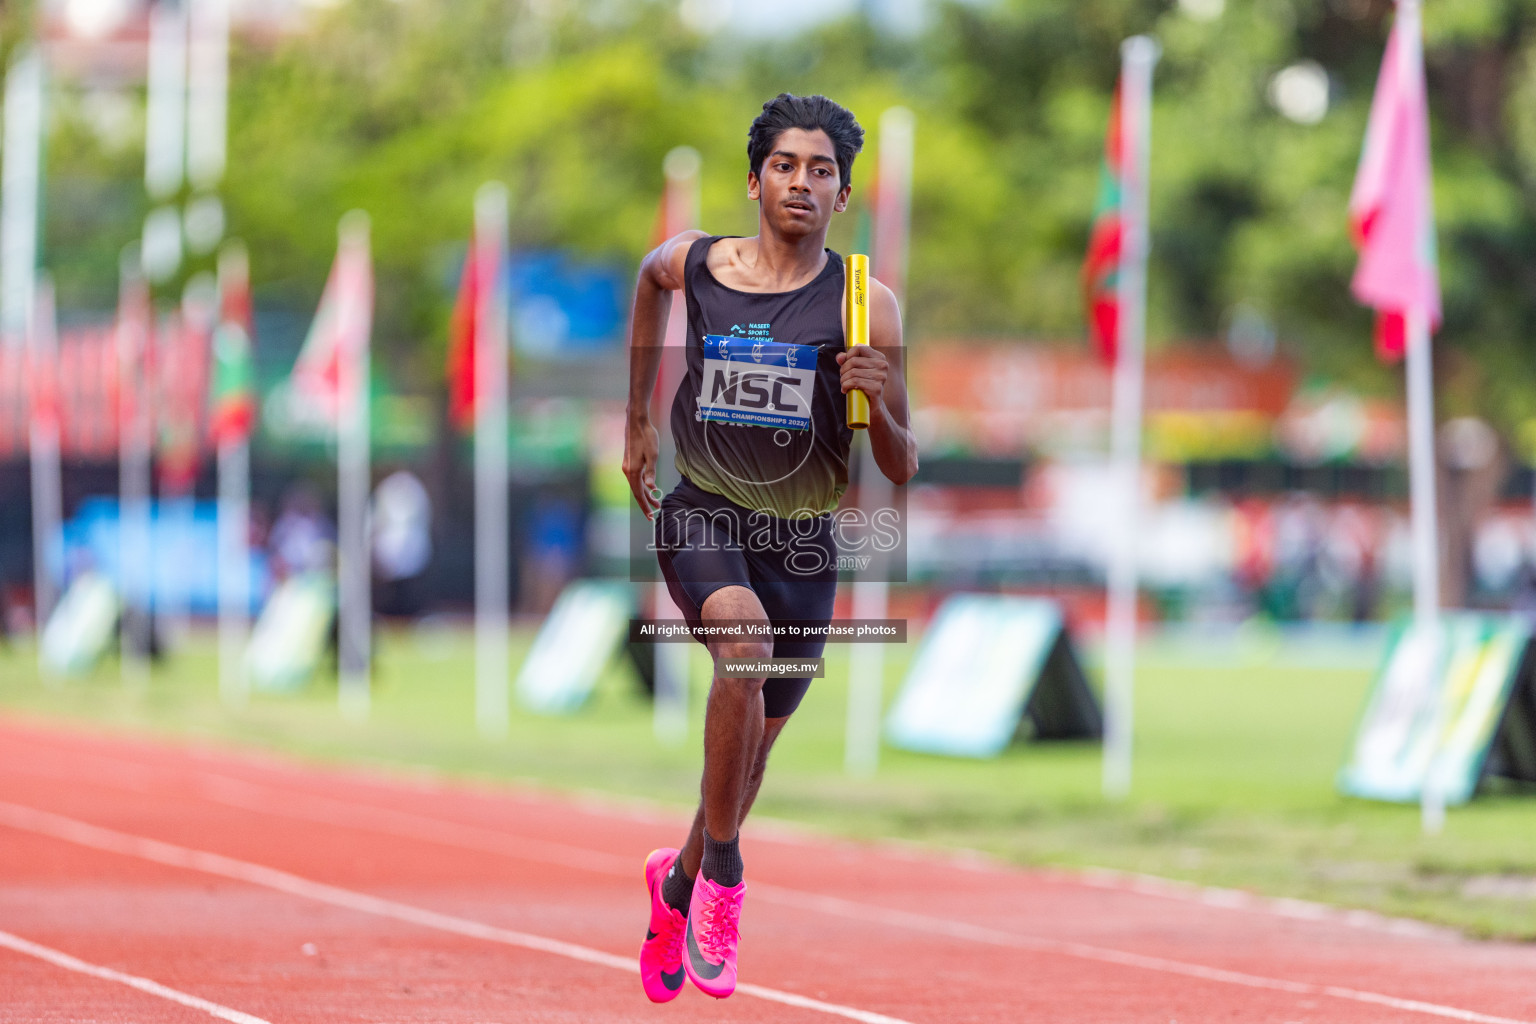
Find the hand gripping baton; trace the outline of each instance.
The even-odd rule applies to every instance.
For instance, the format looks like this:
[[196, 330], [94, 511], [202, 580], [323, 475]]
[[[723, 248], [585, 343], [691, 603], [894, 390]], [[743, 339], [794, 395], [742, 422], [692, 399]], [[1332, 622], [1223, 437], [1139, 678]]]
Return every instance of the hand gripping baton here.
[[[844, 259], [845, 273], [844, 315], [846, 344], [850, 351], [855, 345], [869, 345], [868, 271], [869, 257], [863, 254], [850, 254]], [[868, 428], [870, 415], [868, 395], [856, 388], [846, 392], [846, 422], [851, 429]]]

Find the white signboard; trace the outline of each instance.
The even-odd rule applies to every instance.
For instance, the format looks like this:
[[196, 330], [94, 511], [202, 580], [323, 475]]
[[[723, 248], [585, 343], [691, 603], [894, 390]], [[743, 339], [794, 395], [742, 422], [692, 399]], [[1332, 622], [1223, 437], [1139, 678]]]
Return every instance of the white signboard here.
[[60, 674], [81, 674], [94, 667], [114, 640], [119, 611], [118, 601], [110, 582], [98, 573], [86, 572], [75, 579], [49, 618], [41, 638], [41, 661], [49, 671]]
[[1432, 782], [1447, 805], [1469, 801], [1484, 775], [1508, 707], [1519, 686], [1532, 633], [1530, 624], [1522, 619], [1461, 613], [1443, 615], [1437, 629], [1428, 632], [1412, 626], [1400, 630], [1390, 645], [1359, 726], [1350, 760], [1338, 777], [1341, 790], [1352, 795], [1401, 802], [1419, 801], [1427, 782]]
[[576, 581], [565, 588], [548, 615], [519, 672], [514, 690], [523, 707], [542, 714], [566, 714], [586, 703], [601, 674], [627, 636], [629, 620], [635, 608], [630, 588], [626, 584], [596, 581]]
[[288, 578], [273, 592], [253, 629], [247, 650], [247, 666], [252, 687], [266, 691], [290, 691], [304, 686], [315, 673], [328, 647], [336, 606], [335, 586], [329, 578], [319, 573], [305, 573]]
[[1036, 720], [1037, 735], [1097, 737], [1101, 728], [1097, 705], [1085, 683], [1065, 634], [1060, 608], [1049, 600], [991, 595], [957, 595], [947, 600], [935, 615], [886, 724], [888, 742], [905, 749], [958, 756], [989, 757], [1000, 753], [1016, 735], [1021, 722], [1039, 701], [1050, 721]]

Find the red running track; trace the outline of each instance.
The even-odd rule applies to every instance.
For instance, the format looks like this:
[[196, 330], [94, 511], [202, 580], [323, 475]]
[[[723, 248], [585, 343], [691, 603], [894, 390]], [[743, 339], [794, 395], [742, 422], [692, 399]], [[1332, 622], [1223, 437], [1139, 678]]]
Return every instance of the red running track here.
[[743, 921], [741, 991], [720, 1003], [690, 989], [665, 1007], [645, 1001], [634, 964], [647, 906], [639, 871], [646, 852], [681, 836], [685, 815], [614, 801], [319, 770], [273, 759], [88, 735], [0, 718], [0, 1018], [6, 1021], [479, 1022], [751, 1021], [896, 1024], [1020, 1021], [1107, 1024], [1122, 1022], [1468, 1022], [1536, 1024], [1536, 947], [1474, 942], [1410, 924], [1130, 880], [1040, 872], [819, 838], [773, 826], [748, 827], [743, 841], [749, 889]]

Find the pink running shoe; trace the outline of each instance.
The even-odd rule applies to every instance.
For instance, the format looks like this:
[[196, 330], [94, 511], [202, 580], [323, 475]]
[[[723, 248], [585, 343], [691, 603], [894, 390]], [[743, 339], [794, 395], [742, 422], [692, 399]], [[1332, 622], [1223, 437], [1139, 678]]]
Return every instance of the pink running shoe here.
[[678, 849], [665, 848], [652, 851], [646, 859], [644, 872], [651, 903], [649, 927], [639, 957], [641, 979], [645, 993], [652, 1002], [662, 1003], [676, 998], [682, 989], [685, 976], [682, 960], [685, 933], [687, 926], [685, 916], [665, 902], [662, 896], [662, 882], [679, 853]]
[[687, 948], [683, 962], [687, 975], [701, 991], [716, 998], [725, 998], [734, 992], [737, 979], [737, 949], [739, 938], [739, 919], [745, 891], [745, 882], [728, 889], [707, 879], [701, 873], [695, 881], [686, 928]]

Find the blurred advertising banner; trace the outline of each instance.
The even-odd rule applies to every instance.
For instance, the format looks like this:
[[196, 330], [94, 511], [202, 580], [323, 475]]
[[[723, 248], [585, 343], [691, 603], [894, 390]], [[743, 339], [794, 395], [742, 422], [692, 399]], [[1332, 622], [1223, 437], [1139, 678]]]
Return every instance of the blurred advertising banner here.
[[[107, 323], [59, 331], [56, 389], [62, 453], [68, 458], [113, 461], [118, 457], [119, 403], [124, 400], [115, 325]], [[183, 471], [207, 445], [207, 378], [209, 362], [207, 333], [176, 318], [163, 320], [154, 340], [155, 354], [147, 394], [131, 396], [156, 408], [162, 456], [173, 459]], [[25, 349], [0, 346], [0, 459], [22, 457], [27, 452], [30, 375]]]
[[[99, 327], [61, 331], [58, 340], [57, 396], [62, 452], [67, 457], [116, 459], [118, 424], [116, 412], [119, 373], [115, 328], [108, 323]], [[0, 346], [0, 459], [26, 456], [29, 432], [29, 367], [24, 348]]]
[[[1108, 437], [1112, 370], [1097, 355], [1088, 352], [1014, 343], [1000, 344], [929, 345], [914, 353], [910, 378], [916, 405], [942, 439], [977, 453], [1012, 454], [1023, 448], [1048, 453], [1104, 448]], [[1189, 438], [1202, 438], [1223, 456], [1266, 454], [1272, 443], [1273, 427], [1290, 404], [1296, 382], [1296, 370], [1282, 360], [1251, 368], [1219, 352], [1191, 349], [1150, 354], [1147, 367], [1146, 407], [1149, 454], [1162, 458], [1161, 447], [1189, 445]]]
[[[1303, 386], [1295, 366], [1278, 358], [1256, 366], [1213, 347], [1187, 347], [1149, 354], [1146, 387], [1146, 446], [1148, 457], [1165, 462], [1261, 458], [1277, 455], [1308, 464], [1338, 459], [1380, 464], [1402, 459], [1406, 449], [1406, 429], [1401, 404], [1361, 397], [1337, 388]], [[961, 451], [985, 456], [1058, 455], [1102, 451], [1107, 445], [1110, 417], [1111, 368], [1092, 353], [1041, 345], [989, 342], [933, 344], [912, 352], [910, 376], [918, 424], [930, 441], [924, 450]]]
[[1339, 789], [1349, 795], [1396, 802], [1418, 802], [1430, 786], [1447, 805], [1468, 802], [1485, 779], [1495, 776], [1536, 782], [1536, 688], [1532, 684], [1531, 642], [1536, 633], [1530, 619], [1463, 612], [1443, 614], [1434, 630], [1408, 625], [1395, 630], [1358, 727], [1350, 761], [1339, 774]]

